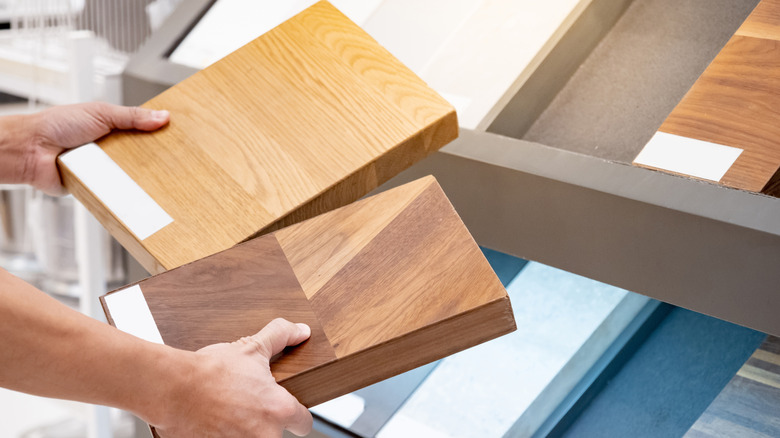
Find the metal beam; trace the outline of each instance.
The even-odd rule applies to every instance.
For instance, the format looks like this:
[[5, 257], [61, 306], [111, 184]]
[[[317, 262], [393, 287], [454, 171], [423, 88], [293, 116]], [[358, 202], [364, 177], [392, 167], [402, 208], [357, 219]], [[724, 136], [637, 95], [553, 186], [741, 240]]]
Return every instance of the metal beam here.
[[486, 133], [463, 130], [460, 139], [382, 186], [382, 190], [426, 174], [434, 174], [479, 244], [529, 260], [534, 260], [683, 307], [775, 335], [780, 335], [780, 299], [776, 299], [780, 280], [780, 200], [770, 197], [582, 155], [537, 144]]

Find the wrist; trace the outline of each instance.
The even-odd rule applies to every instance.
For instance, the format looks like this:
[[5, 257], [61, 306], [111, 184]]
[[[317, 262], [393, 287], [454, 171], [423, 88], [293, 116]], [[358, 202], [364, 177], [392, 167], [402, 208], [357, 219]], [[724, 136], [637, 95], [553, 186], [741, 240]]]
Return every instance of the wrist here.
[[197, 353], [175, 349], [171, 347], [160, 346], [159, 350], [152, 360], [154, 371], [144, 376], [147, 391], [137, 399], [137, 405], [128, 409], [150, 424], [164, 428], [186, 415], [189, 410], [189, 403], [196, 398], [194, 394], [203, 383], [205, 378], [203, 370], [208, 364], [200, 362]]
[[36, 135], [37, 113], [28, 115], [14, 115], [0, 118], [0, 154], [4, 157], [0, 162], [0, 183], [19, 184], [30, 184], [35, 180], [36, 166], [36, 142], [39, 135]]

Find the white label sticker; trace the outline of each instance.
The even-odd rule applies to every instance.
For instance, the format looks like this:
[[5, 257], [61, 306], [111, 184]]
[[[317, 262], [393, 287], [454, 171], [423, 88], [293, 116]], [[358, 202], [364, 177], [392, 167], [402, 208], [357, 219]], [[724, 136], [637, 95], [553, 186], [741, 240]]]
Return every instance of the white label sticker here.
[[61, 155], [60, 160], [125, 226], [132, 233], [140, 240], [144, 240], [167, 225], [173, 222], [173, 218], [169, 215], [96, 144], [90, 143]]
[[717, 182], [722, 178], [743, 151], [743, 149], [727, 146], [658, 131], [635, 159], [634, 163], [679, 173]]
[[115, 325], [118, 329], [135, 336], [148, 341], [160, 344], [164, 344], [161, 336], [141, 289], [137, 284], [128, 288], [106, 295], [104, 298], [107, 308]]

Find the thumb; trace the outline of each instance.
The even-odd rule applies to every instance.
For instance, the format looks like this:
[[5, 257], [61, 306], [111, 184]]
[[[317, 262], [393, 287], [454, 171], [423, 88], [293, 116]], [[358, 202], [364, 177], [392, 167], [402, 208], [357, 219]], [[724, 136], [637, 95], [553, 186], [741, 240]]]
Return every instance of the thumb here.
[[264, 358], [269, 361], [274, 356], [282, 352], [285, 347], [297, 345], [309, 338], [311, 334], [311, 330], [309, 326], [305, 324], [295, 324], [286, 320], [281, 318], [277, 318], [272, 321], [256, 334], [250, 337], [240, 339], [238, 342], [244, 344], [253, 345], [258, 353]]
[[170, 116], [169, 112], [164, 110], [154, 110], [137, 107], [128, 107], [102, 103], [98, 103], [91, 108], [93, 115], [104, 122], [109, 129], [136, 129], [146, 131], [156, 130], [168, 123]]

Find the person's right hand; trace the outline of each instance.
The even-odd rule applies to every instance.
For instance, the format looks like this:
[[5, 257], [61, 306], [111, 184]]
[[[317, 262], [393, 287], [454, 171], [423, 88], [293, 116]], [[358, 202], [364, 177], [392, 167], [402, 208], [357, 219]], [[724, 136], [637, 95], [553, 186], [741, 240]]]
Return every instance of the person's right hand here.
[[255, 335], [243, 338], [235, 342], [211, 345], [196, 352], [199, 362], [191, 380], [191, 387], [169, 398], [164, 402], [178, 405], [165, 410], [185, 414], [167, 420], [162, 424], [153, 424], [161, 438], [192, 437], [281, 437], [285, 429], [297, 435], [307, 435], [312, 429], [312, 418], [311, 413], [287, 391], [276, 383], [270, 371], [270, 359], [288, 346], [296, 345], [309, 338], [311, 331], [306, 324], [294, 324], [283, 319], [275, 319]]

